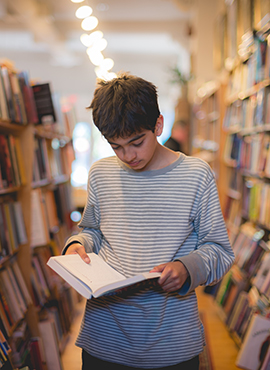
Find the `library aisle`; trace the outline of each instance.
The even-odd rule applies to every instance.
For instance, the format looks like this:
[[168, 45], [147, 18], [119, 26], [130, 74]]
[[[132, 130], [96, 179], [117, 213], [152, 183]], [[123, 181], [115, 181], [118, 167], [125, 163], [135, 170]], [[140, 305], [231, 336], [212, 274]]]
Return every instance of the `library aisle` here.
[[[239, 369], [235, 364], [236, 357], [238, 352], [238, 349], [229, 334], [219, 315], [219, 309], [212, 296], [203, 292], [203, 288], [201, 287], [197, 289], [199, 309], [202, 316], [205, 328], [207, 345], [211, 360], [211, 367], [201, 370], [235, 370]], [[84, 310], [85, 301], [83, 299], [77, 306], [75, 319], [71, 327], [69, 340], [62, 356], [63, 370], [81, 370], [81, 350], [74, 345], [80, 326], [80, 324]]]

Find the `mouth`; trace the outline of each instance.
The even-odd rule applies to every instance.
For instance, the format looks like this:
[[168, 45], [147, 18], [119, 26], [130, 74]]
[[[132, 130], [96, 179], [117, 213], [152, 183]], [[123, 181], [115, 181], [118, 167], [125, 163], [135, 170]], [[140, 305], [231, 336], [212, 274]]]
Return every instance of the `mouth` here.
[[135, 167], [139, 165], [140, 161], [135, 161], [133, 162], [128, 162], [127, 164], [131, 167]]

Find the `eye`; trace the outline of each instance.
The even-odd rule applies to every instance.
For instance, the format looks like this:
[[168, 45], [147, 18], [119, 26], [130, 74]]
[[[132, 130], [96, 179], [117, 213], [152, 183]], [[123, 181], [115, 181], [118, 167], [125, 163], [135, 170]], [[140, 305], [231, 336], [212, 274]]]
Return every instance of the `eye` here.
[[114, 147], [115, 146], [111, 146], [113, 150], [117, 150], [121, 147], [120, 146]]
[[142, 139], [142, 141], [138, 143], [136, 143], [132, 144], [136, 147], [138, 147], [142, 145], [143, 141]]

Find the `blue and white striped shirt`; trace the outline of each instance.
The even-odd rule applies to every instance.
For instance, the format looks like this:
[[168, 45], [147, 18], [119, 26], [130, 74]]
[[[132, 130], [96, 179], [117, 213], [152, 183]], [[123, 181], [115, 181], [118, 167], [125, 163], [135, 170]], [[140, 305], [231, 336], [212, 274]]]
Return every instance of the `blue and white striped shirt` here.
[[94, 252], [100, 255], [108, 264], [127, 277], [151, 270], [154, 266], [179, 259], [186, 267], [190, 275], [190, 284], [183, 287], [179, 292], [171, 293], [164, 292], [159, 286], [144, 283], [135, 290], [131, 289], [115, 295], [105, 296], [87, 301], [85, 313], [76, 344], [92, 355], [103, 360], [141, 368], [155, 368], [169, 366], [188, 360], [197, 355], [203, 350], [204, 340], [204, 331], [198, 315], [197, 299], [194, 290], [197, 286], [213, 284], [219, 281], [228, 270], [234, 259], [220, 207], [215, 180], [208, 164], [199, 159], [181, 154], [179, 158], [169, 166], [156, 170], [137, 172], [129, 168], [115, 156], [103, 159], [95, 163], [89, 172], [88, 197], [82, 219], [79, 225], [83, 231], [67, 240], [66, 247], [73, 241], [77, 241], [84, 245], [87, 252]]

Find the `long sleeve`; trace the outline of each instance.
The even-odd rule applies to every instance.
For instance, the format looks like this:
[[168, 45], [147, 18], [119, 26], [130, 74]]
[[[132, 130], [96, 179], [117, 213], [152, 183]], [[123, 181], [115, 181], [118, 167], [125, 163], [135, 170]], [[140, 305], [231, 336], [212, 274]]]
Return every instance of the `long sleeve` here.
[[94, 190], [92, 186], [91, 177], [91, 170], [88, 177], [87, 196], [87, 200], [81, 221], [78, 225], [82, 229], [80, 233], [76, 235], [70, 237], [66, 242], [62, 253], [64, 254], [69, 246], [75, 242], [78, 242], [84, 246], [87, 253], [93, 252], [98, 253], [101, 244], [102, 238], [102, 234], [100, 230], [98, 210], [98, 206]]
[[234, 255], [229, 242], [225, 224], [221, 210], [215, 181], [212, 177], [201, 196], [194, 221], [194, 228], [197, 235], [197, 244], [194, 251], [187, 255], [179, 258], [189, 271], [191, 281], [190, 286], [180, 293], [185, 294], [194, 289], [200, 285], [212, 285], [218, 282], [229, 269], [234, 261]]

